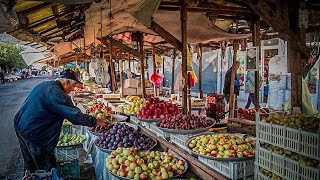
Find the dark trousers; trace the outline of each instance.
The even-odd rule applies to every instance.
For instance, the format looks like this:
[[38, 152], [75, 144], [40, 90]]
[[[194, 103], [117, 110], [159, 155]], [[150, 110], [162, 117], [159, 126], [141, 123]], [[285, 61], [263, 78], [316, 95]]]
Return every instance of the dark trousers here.
[[3, 85], [4, 83], [5, 85], [5, 78], [0, 78], [0, 79]]
[[56, 161], [54, 151], [50, 152], [41, 147], [34, 145], [21, 136], [20, 134], [16, 132], [19, 142], [22, 153], [24, 160], [24, 171], [28, 170], [32, 173], [33, 173], [37, 170], [44, 170], [49, 171], [53, 168], [56, 168]]
[[245, 105], [245, 109], [248, 109], [250, 106], [252, 101], [253, 105], [254, 103], [255, 108], [260, 108], [259, 104], [256, 104], [256, 97], [255, 93], [249, 93], [249, 94], [246, 106]]

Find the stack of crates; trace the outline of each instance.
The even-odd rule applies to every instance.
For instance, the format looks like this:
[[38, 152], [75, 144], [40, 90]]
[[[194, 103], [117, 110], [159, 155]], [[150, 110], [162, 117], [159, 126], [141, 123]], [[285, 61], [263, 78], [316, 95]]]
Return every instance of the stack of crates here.
[[211, 93], [207, 95], [207, 112], [206, 110], [207, 117], [211, 117], [219, 122], [221, 122], [219, 121], [225, 118], [225, 111], [224, 96], [223, 94]]
[[[266, 171], [275, 176], [279, 177], [283, 179], [290, 179], [305, 180], [309, 179], [316, 180], [320, 180], [320, 130], [316, 133], [305, 131], [301, 129], [296, 129], [288, 127], [260, 121], [260, 117], [257, 113], [256, 118], [256, 132], [257, 136], [256, 141], [257, 141], [256, 152], [256, 162], [255, 160], [256, 168], [256, 179], [272, 179], [261, 172]], [[265, 148], [263, 145], [264, 144], [273, 145], [271, 146], [281, 148], [285, 151], [290, 151], [294, 153], [300, 154], [312, 159], [318, 162], [318, 165], [316, 167], [306, 166], [302, 164], [298, 161], [284, 155], [278, 154], [270, 149]]]
[[66, 147], [64, 148], [57, 148], [55, 154], [57, 162], [57, 167], [59, 176], [66, 180], [67, 179], [80, 179], [80, 172], [79, 155], [78, 151], [76, 147]]

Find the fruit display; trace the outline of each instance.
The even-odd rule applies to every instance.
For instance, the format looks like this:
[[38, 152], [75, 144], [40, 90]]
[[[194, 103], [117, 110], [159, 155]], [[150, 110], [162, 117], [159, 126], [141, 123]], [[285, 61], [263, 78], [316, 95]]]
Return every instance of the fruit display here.
[[187, 163], [182, 159], [178, 159], [173, 155], [169, 153], [165, 152], [153, 151], [141, 152], [135, 149], [125, 148], [118, 148], [112, 152], [110, 156], [106, 160], [106, 166], [109, 171], [113, 174], [127, 179], [142, 180], [152, 180], [154, 179], [159, 180], [163, 180], [175, 177], [184, 173], [187, 169]]
[[260, 172], [266, 176], [270, 178], [272, 179], [270, 180], [282, 180], [284, 179], [279, 176], [263, 168], [260, 168]]
[[82, 103], [87, 106], [91, 106], [95, 104], [97, 104], [101, 102], [101, 99], [86, 99], [88, 100], [84, 100]]
[[98, 119], [109, 119], [107, 120], [112, 121], [112, 115], [110, 114], [111, 108], [109, 107], [105, 107], [103, 103], [99, 103], [94, 105], [88, 109], [89, 115], [93, 116]]
[[126, 100], [134, 102], [132, 101], [136, 101], [140, 99], [138, 96], [132, 96], [128, 95], [126, 98]]
[[283, 114], [275, 114], [270, 117], [266, 118], [264, 118], [260, 121], [267, 123], [271, 123], [283, 126], [287, 126], [291, 128], [298, 129], [302, 128], [301, 129], [312, 132], [316, 132], [319, 130], [320, 124], [320, 119], [315, 117], [309, 117], [304, 114], [293, 114], [289, 115]]
[[187, 142], [187, 146], [194, 152], [199, 155], [204, 157], [213, 159], [222, 158], [227, 158], [234, 159], [248, 157], [254, 157], [255, 153], [255, 140], [249, 137], [243, 136], [245, 137], [240, 137], [236, 135], [232, 134], [205, 134], [190, 138]]
[[268, 117], [269, 117], [270, 110], [267, 108], [263, 108], [257, 109], [253, 108], [247, 109], [239, 108], [237, 111], [237, 118], [247, 119], [248, 120], [255, 121], [256, 117], [256, 112], [259, 112], [261, 118]]
[[112, 124], [107, 124], [107, 126], [98, 126], [88, 127], [88, 130], [92, 133], [97, 135], [101, 135], [106, 132], [107, 132], [111, 125]]
[[117, 147], [124, 147], [128, 148], [131, 147], [135, 147], [139, 149], [140, 150], [147, 150], [152, 148], [156, 145], [156, 141], [151, 138], [146, 136], [146, 135], [138, 133], [134, 128], [127, 125], [123, 123], [119, 123], [115, 124], [112, 124], [108, 130], [103, 135], [96, 139], [95, 143], [97, 147], [107, 151], [111, 151], [117, 149]]
[[293, 152], [270, 144], [265, 143], [260, 146], [266, 149], [270, 150], [277, 154], [282, 155], [283, 155], [292, 159], [299, 162], [300, 164], [304, 166], [308, 166], [316, 168], [318, 167], [319, 161], [313, 159], [300, 154], [296, 153]]
[[215, 119], [218, 123], [219, 121], [225, 118], [225, 111], [224, 96], [223, 94], [211, 93], [210, 92], [207, 96], [207, 116], [208, 117]]
[[61, 133], [59, 137], [58, 145], [56, 146], [60, 147], [67, 146], [72, 146], [82, 144], [86, 139], [86, 137], [81, 135], [73, 134], [65, 134]]
[[192, 115], [187, 115], [179, 114], [165, 119], [160, 122], [157, 123], [157, 126], [161, 128], [173, 129], [182, 130], [193, 130], [207, 128], [212, 127], [210, 126], [214, 125], [214, 121], [205, 117], [203, 117]]
[[180, 114], [179, 109], [177, 104], [172, 104], [172, 102], [168, 101], [164, 101], [159, 99], [158, 97], [153, 97], [155, 98], [148, 98], [147, 102], [146, 103], [139, 111], [136, 115], [136, 117], [140, 119], [144, 119], [148, 120], [149, 119], [157, 119], [161, 118], [161, 119], [170, 117], [176, 115]]
[[123, 107], [122, 105], [123, 111], [126, 114], [134, 114], [138, 113], [141, 108], [146, 104], [146, 100], [144, 98], [140, 98], [142, 99], [135, 100], [129, 103], [124, 105]]

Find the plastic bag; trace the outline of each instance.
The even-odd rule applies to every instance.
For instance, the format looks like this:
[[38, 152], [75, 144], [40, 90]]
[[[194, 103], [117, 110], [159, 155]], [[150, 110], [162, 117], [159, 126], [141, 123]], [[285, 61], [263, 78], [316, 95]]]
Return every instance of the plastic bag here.
[[[315, 107], [314, 106], [311, 99], [307, 83], [303, 78], [302, 81], [302, 113], [304, 113], [308, 116], [313, 116], [319, 113]], [[291, 108], [291, 99], [290, 99], [285, 103], [284, 102], [283, 107], [285, 111], [289, 111]]]

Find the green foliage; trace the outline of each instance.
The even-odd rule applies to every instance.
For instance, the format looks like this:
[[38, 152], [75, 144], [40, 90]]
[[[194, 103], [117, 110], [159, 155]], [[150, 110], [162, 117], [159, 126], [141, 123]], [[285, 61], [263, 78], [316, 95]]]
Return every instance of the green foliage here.
[[0, 67], [4, 69], [9, 68], [15, 67], [19, 68], [23, 68], [27, 66], [20, 53], [20, 51], [16, 46], [9, 44], [0, 42]]

